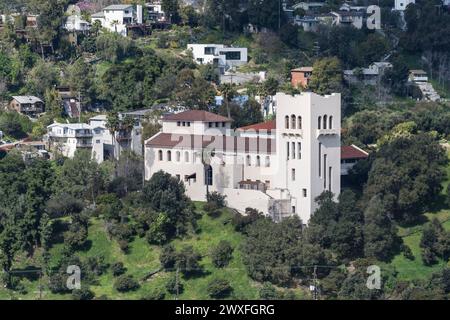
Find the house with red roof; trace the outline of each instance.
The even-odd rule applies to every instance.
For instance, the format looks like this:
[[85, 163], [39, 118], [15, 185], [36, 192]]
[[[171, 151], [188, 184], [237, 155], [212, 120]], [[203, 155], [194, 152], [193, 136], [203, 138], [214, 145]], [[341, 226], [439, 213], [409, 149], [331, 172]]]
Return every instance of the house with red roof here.
[[231, 126], [233, 119], [202, 110], [189, 110], [163, 116], [161, 131], [145, 141], [145, 179], [150, 179], [152, 175], [161, 170], [170, 174], [184, 183], [187, 195], [194, 201], [205, 201], [208, 193], [214, 191], [226, 196], [227, 206], [243, 213], [247, 207], [254, 208], [277, 221], [296, 214], [305, 224], [318, 206], [314, 199], [327, 189], [337, 197], [340, 192], [341, 163], [340, 126], [340, 94], [335, 94], [323, 96], [308, 92], [293, 96], [280, 93], [276, 94], [277, 110], [275, 119], [233, 130]]

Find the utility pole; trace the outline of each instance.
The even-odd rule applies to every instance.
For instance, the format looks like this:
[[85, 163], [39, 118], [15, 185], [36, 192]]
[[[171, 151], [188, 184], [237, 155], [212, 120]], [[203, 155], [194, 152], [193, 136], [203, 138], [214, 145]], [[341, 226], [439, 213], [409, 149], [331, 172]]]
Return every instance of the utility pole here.
[[176, 300], [178, 300], [179, 292], [179, 267], [177, 267], [176, 274]]
[[315, 264], [313, 274], [313, 298], [314, 300], [318, 300], [318, 296], [317, 283], [317, 267]]

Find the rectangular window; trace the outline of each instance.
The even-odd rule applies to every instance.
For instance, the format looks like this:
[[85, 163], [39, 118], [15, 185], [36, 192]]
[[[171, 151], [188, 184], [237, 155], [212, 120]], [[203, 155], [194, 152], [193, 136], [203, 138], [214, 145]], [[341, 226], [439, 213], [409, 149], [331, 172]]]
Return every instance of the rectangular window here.
[[177, 126], [180, 126], [181, 122], [179, 121], [177, 121]]
[[299, 142], [297, 143], [298, 155], [298, 159], [301, 159], [301, 142]]
[[292, 145], [292, 159], [295, 159], [296, 158], [295, 143], [296, 142], [292, 142], [291, 147]]
[[207, 55], [214, 55], [215, 51], [215, 47], [205, 47], [204, 50], [204, 54]]
[[210, 129], [212, 126], [212, 122], [209, 122], [208, 125]]
[[296, 179], [295, 174], [296, 174], [295, 169], [291, 169], [291, 177], [292, 181], [295, 181], [295, 177]]
[[226, 60], [241, 60], [241, 52], [239, 51], [228, 51], [222, 52], [224, 51], [220, 52], [220, 55], [225, 55]]
[[290, 150], [290, 144], [291, 143], [287, 142], [287, 160], [289, 160]]
[[324, 189], [326, 189], [327, 183], [327, 177], [326, 170], [327, 166], [326, 162], [327, 160], [327, 156], [328, 155], [324, 154], [323, 159], [323, 163], [324, 179]]
[[177, 174], [176, 177], [179, 182], [181, 178], [179, 174]]
[[292, 206], [292, 213], [296, 213], [296, 207], [294, 206]]
[[332, 176], [332, 168], [330, 165], [329, 169], [328, 178], [328, 189], [331, 193]]
[[307, 189], [304, 188], [303, 191], [303, 197], [307, 197]]
[[319, 172], [319, 177], [321, 177], [321, 152], [322, 145], [323, 144], [319, 143], [319, 149], [318, 154], [319, 166], [318, 164]]

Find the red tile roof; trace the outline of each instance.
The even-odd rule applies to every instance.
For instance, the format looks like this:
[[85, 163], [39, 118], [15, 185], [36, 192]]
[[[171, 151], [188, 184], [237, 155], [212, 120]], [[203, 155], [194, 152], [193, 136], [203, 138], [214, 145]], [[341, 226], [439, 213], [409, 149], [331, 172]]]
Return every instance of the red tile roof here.
[[163, 120], [170, 121], [192, 121], [213, 122], [229, 122], [233, 121], [232, 119], [216, 114], [202, 110], [190, 110], [174, 114], [170, 114], [163, 117]]
[[301, 68], [292, 69], [291, 72], [311, 72], [313, 71], [313, 67], [299, 67]]
[[259, 123], [246, 126], [236, 129], [242, 131], [255, 130], [253, 131], [265, 130], [269, 131], [277, 129], [276, 128], [276, 122], [275, 120], [272, 120], [261, 123]]
[[368, 153], [354, 145], [349, 145], [351, 146], [341, 146], [341, 159], [363, 159], [368, 157]]
[[161, 133], [146, 141], [146, 146], [156, 148], [179, 148], [198, 149], [207, 147], [215, 149], [219, 151], [245, 152], [268, 153], [275, 153], [276, 149], [276, 142], [272, 139], [255, 138], [231, 136], [221, 136], [178, 134]]

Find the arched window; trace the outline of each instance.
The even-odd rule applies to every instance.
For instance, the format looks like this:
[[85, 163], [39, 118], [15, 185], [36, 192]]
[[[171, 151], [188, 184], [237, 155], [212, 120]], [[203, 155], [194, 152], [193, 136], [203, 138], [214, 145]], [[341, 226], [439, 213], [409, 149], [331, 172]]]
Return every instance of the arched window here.
[[162, 161], [163, 159], [163, 152], [164, 151], [160, 150], [158, 152], [158, 157], [159, 161]]
[[187, 164], [189, 161], [189, 152], [187, 151], [185, 151], [184, 155], [185, 153], [185, 159], [184, 159]]
[[321, 129], [321, 125], [322, 119], [320, 115], [318, 118], [318, 129]]
[[323, 129], [327, 129], [327, 115], [324, 115], [323, 118]]
[[246, 164], [247, 166], [251, 166], [251, 159], [250, 155], [247, 155], [246, 158]]
[[329, 118], [329, 129], [332, 129], [333, 127], [333, 118], [331, 115]]
[[266, 167], [270, 167], [270, 158], [271, 157], [267, 156], [265, 158], [265, 165]]
[[295, 115], [291, 115], [291, 129], [296, 129], [296, 117]]
[[286, 115], [285, 118], [285, 129], [289, 129], [289, 116]]
[[181, 155], [179, 150], [178, 152], [177, 150], [176, 155], [176, 161], [179, 162], [180, 162]]
[[256, 167], [260, 167], [260, 157], [259, 154], [256, 158]]
[[300, 116], [298, 116], [297, 124], [297, 128], [300, 129], [302, 129], [302, 117]]
[[205, 185], [209, 185], [209, 186], [213, 184], [213, 170], [211, 166], [212, 165], [208, 165], [206, 166], [205, 167]]
[[167, 161], [172, 161], [171, 156], [171, 151], [169, 151], [171, 150], [167, 151]]

